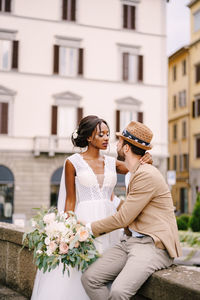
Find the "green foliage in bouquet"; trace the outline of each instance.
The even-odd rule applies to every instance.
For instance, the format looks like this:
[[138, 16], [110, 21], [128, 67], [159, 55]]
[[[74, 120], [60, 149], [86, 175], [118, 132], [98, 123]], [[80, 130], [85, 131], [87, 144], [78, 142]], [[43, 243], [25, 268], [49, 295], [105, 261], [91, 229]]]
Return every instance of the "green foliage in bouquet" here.
[[192, 230], [194, 232], [200, 232], [200, 193], [198, 193], [196, 203], [194, 207], [192, 215], [190, 219], [189, 226]]
[[94, 238], [86, 227], [78, 223], [75, 214], [72, 212], [65, 213], [63, 212], [59, 213], [55, 208], [50, 208], [49, 210], [45, 209], [38, 209], [38, 213], [31, 219], [31, 229], [23, 235], [23, 245], [26, 246], [33, 251], [35, 262], [38, 268], [44, 272], [49, 271], [56, 268], [59, 264], [63, 264], [63, 273], [67, 270], [69, 276], [70, 274], [69, 267], [83, 271], [99, 257], [99, 253], [96, 249], [94, 242]]

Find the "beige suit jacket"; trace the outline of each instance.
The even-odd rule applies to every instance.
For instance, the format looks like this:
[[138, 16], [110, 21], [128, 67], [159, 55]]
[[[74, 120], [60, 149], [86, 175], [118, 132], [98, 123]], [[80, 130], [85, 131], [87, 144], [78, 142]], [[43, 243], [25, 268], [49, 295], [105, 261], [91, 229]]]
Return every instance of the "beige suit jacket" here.
[[126, 200], [115, 215], [110, 216], [106, 218], [92, 223], [91, 228], [94, 236], [98, 236], [120, 228], [124, 228], [128, 227], [138, 232], [152, 237], [157, 247], [162, 249], [166, 249], [171, 257], [174, 258], [182, 255], [178, 234], [178, 230], [174, 213], [174, 209], [171, 194], [165, 181], [162, 175], [154, 166], [147, 164], [141, 165], [138, 161], [131, 175], [129, 186], [128, 188]]

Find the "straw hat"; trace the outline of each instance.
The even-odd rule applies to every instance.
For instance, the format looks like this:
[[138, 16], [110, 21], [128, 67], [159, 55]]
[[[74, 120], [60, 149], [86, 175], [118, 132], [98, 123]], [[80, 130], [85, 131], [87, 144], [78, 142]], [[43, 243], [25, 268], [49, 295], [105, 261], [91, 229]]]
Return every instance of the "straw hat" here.
[[120, 137], [139, 148], [146, 150], [148, 150], [152, 149], [152, 145], [150, 143], [152, 139], [153, 135], [152, 131], [145, 125], [142, 123], [133, 121], [128, 124], [128, 125], [123, 131], [122, 133], [117, 132], [116, 135]]

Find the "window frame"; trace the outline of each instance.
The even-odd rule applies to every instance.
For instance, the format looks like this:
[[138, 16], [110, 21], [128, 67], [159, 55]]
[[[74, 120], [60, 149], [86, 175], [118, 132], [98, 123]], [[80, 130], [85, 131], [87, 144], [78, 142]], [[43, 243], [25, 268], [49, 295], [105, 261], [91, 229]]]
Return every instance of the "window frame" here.
[[[62, 6], [61, 11], [61, 17], [62, 21], [73, 22], [73, 23], [77, 22], [77, 0], [60, 0], [62, 1], [61, 8]], [[72, 13], [72, 3], [74, 3], [74, 10]]]
[[14, 117], [14, 100], [16, 93], [16, 92], [5, 87], [0, 85], [0, 103], [8, 103], [7, 127], [7, 133], [0, 133], [0, 135], [4, 135], [11, 136], [13, 135], [13, 131]]
[[200, 135], [196, 135], [198, 136], [195, 136], [195, 157], [196, 159], [200, 159]]
[[144, 112], [142, 109], [142, 101], [141, 101], [130, 96], [131, 97], [120, 98], [122, 99], [115, 100], [116, 104], [116, 132], [122, 131], [125, 127], [127, 125], [126, 123], [123, 129], [122, 127], [124, 126], [120, 126], [121, 117], [121, 113], [129, 111], [135, 114], [137, 119], [136, 121], [144, 122]]
[[17, 71], [18, 69], [19, 51], [19, 42], [20, 41], [16, 40], [17, 31], [4, 30], [0, 30], [0, 40], [2, 41], [6, 41], [10, 42], [9, 59], [9, 68], [5, 69], [1, 68], [0, 70], [9, 72], [12, 71]]
[[[53, 47], [54, 51], [53, 56], [53, 74], [56, 74], [60, 76], [71, 77], [69, 78], [83, 77], [84, 75], [84, 48], [81, 47], [81, 44], [82, 40], [80, 39], [74, 38], [70, 38], [58, 36], [57, 35], [55, 43]], [[74, 75], [66, 74], [61, 74], [61, 70], [60, 66], [61, 62], [61, 57], [60, 52], [61, 54], [61, 48], [72, 49], [76, 50], [75, 67], [76, 71]]]
[[[58, 130], [58, 125], [59, 119], [58, 121], [59, 115], [59, 109], [63, 107], [72, 107], [76, 109], [76, 124], [74, 124], [74, 128], [76, 128], [79, 122], [82, 117], [83, 111], [82, 107], [80, 107], [82, 97], [78, 95], [68, 91], [66, 92], [61, 93], [54, 95], [53, 94], [54, 102], [52, 106], [51, 117], [51, 135], [54, 135], [58, 137], [59, 138], [63, 138], [63, 136], [60, 136]], [[66, 138], [70, 139], [70, 136], [66, 136]], [[80, 115], [80, 110], [82, 110], [82, 112]], [[55, 125], [54, 121], [55, 122], [57, 123]]]
[[[142, 54], [141, 47], [139, 46], [126, 45], [122, 44], [118, 44], [119, 48], [120, 60], [119, 59], [121, 68], [120, 71], [120, 77], [123, 82], [127, 82], [136, 84], [145, 82], [144, 81], [144, 55]], [[130, 55], [136, 57], [136, 73], [134, 77], [137, 79], [135, 80], [131, 80], [129, 77], [130, 59]]]
[[177, 67], [175, 64], [172, 69], [172, 77], [173, 81], [176, 81], [177, 79]]
[[[193, 25], [194, 23], [194, 32], [198, 32], [200, 29], [200, 9], [199, 9], [193, 13], [193, 23], [194, 21]], [[197, 21], [199, 21], [198, 28], [195, 28], [195, 16], [198, 15], [199, 16], [199, 20]]]
[[[13, 1], [11, 0], [1, 0], [0, 13], [12, 13], [13, 3]], [[6, 10], [6, 2], [11, 2], [9, 4], [10, 10]]]
[[195, 66], [195, 82], [197, 85], [200, 81], [200, 63], [197, 63]]

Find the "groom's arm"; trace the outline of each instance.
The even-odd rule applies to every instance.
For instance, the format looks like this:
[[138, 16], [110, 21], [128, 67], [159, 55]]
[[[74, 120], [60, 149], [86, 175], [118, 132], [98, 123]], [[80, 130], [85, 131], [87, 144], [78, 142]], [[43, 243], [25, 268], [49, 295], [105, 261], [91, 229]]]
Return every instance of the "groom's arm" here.
[[135, 175], [130, 183], [129, 188], [129, 193], [126, 200], [117, 213], [113, 215], [98, 221], [91, 223], [91, 228], [94, 236], [98, 236], [112, 231], [117, 229], [126, 227], [132, 223], [136, 217], [137, 217], [152, 198], [155, 191], [155, 188], [150, 174], [146, 172], [141, 172]]

